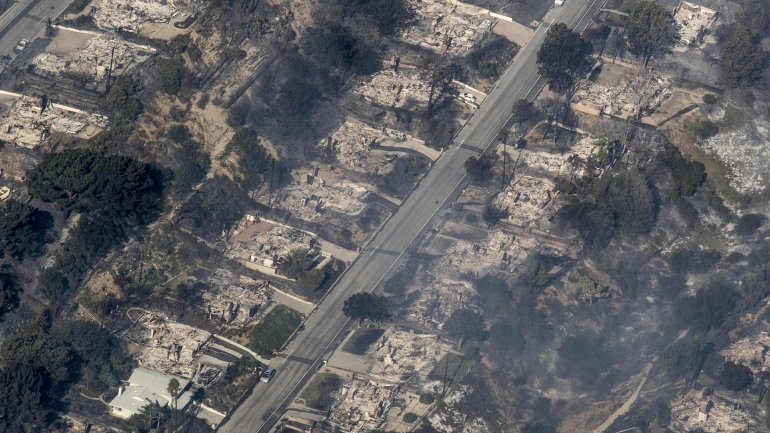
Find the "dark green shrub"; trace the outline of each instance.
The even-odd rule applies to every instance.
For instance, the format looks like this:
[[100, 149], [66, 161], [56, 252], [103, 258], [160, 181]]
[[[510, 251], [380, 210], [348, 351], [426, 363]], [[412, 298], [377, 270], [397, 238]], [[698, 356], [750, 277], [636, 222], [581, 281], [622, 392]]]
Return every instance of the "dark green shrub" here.
[[180, 60], [168, 58], [158, 58], [156, 65], [156, 70], [162, 89], [168, 94], [173, 95], [181, 91], [183, 74], [184, 70]]
[[738, 391], [747, 387], [752, 383], [753, 377], [751, 370], [742, 364], [729, 361], [724, 363], [719, 373], [720, 382], [728, 388], [734, 391]]
[[420, 395], [419, 402], [422, 404], [432, 404], [435, 400], [435, 396], [434, 398], [433, 394], [427, 393], [425, 393]]

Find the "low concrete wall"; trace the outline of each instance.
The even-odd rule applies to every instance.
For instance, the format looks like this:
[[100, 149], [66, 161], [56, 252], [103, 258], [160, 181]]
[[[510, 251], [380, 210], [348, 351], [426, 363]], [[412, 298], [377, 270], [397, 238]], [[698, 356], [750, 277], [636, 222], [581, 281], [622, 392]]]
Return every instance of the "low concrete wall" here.
[[513, 23], [515, 21], [510, 17], [506, 16], [496, 13], [489, 11], [488, 14], [494, 18]]
[[255, 358], [258, 361], [263, 364], [269, 364], [269, 360], [265, 359], [261, 357], [255, 352], [248, 348], [238, 343], [223, 336], [217, 334], [213, 334], [212, 337], [232, 346], [233, 346]]
[[455, 0], [449, 0], [449, 3], [458, 6], [468, 9], [480, 15], [489, 15], [490, 17], [502, 20], [509, 22], [514, 22], [513, 18], [497, 13], [493, 12], [487, 9], [477, 6]]

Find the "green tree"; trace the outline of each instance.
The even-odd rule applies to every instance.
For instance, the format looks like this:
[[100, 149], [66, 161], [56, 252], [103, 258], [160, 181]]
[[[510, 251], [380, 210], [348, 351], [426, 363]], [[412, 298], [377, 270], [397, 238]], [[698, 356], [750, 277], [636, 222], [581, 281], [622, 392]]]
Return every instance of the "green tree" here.
[[53, 24], [52, 18], [48, 17], [46, 21], [45, 34], [45, 36], [49, 38], [53, 38], [56, 34], [57, 33], [57, 29]]
[[0, 346], [0, 410], [0, 431], [27, 433], [46, 431], [48, 426], [55, 418], [53, 414], [61, 405], [60, 399], [67, 393], [69, 387], [78, 377], [78, 373], [81, 362], [66, 341], [55, 337], [52, 333], [52, 318], [45, 310], [38, 318], [16, 333], [6, 338]]
[[447, 320], [443, 327], [444, 331], [451, 336], [463, 340], [467, 340], [482, 341], [486, 335], [483, 316], [479, 313], [468, 309], [463, 308], [454, 311]]
[[391, 303], [385, 297], [365, 292], [360, 292], [350, 296], [344, 303], [343, 309], [343, 313], [348, 317], [355, 320], [369, 320], [377, 322], [381, 322], [390, 319], [392, 315]]
[[70, 287], [69, 282], [67, 279], [59, 270], [51, 268], [47, 268], [40, 274], [39, 281], [39, 287], [41, 292], [49, 301], [53, 310], [58, 311], [66, 303], [66, 297], [69, 293]]
[[578, 231], [584, 243], [590, 247], [604, 247], [613, 239], [617, 232], [617, 228], [612, 210], [602, 203], [596, 203], [586, 200], [581, 200], [574, 203], [567, 204], [560, 209], [557, 214], [560, 220], [564, 221]]
[[104, 328], [98, 324], [88, 320], [67, 320], [58, 322], [56, 327], [51, 330], [52, 340], [65, 342], [77, 354], [77, 358], [80, 363], [81, 383], [93, 390], [105, 391], [119, 382], [119, 377], [127, 372], [128, 366], [125, 362], [128, 358], [120, 342]]
[[685, 158], [675, 149], [671, 149], [661, 153], [661, 161], [670, 171], [674, 181], [671, 191], [671, 196], [675, 199], [681, 196], [689, 197], [693, 195], [704, 182], [706, 178], [705, 166], [701, 163], [697, 161], [692, 161]]
[[634, 54], [641, 57], [645, 65], [654, 57], [663, 54], [668, 51], [675, 41], [676, 33], [672, 19], [662, 6], [647, 0], [641, 0], [632, 7], [626, 26], [626, 32], [630, 51]]
[[180, 58], [175, 58], [159, 57], [156, 62], [156, 71], [162, 89], [167, 93], [173, 96], [181, 90], [184, 71], [184, 67]]
[[141, 90], [142, 85], [139, 77], [132, 75], [122, 74], [112, 83], [106, 96], [106, 100], [111, 109], [115, 111], [125, 118], [133, 121], [141, 111], [142, 107], [141, 103], [136, 95]]
[[94, 264], [115, 245], [125, 240], [128, 231], [126, 227], [117, 225], [126, 223], [99, 217], [95, 218], [88, 215], [82, 215], [76, 227], [71, 232], [71, 236], [62, 247], [56, 260], [56, 266], [60, 272], [77, 284], [90, 266]]
[[731, 27], [730, 34], [727, 40], [723, 43], [721, 48], [722, 56], [720, 63], [721, 80], [727, 86], [733, 88], [746, 86], [751, 84], [761, 77], [764, 60], [764, 54], [759, 44], [755, 42], [748, 29], [743, 25], [736, 24]]
[[271, 186], [275, 181], [276, 162], [263, 146], [261, 146], [259, 138], [251, 129], [240, 130], [241, 135], [233, 138], [243, 140], [237, 151], [239, 171], [241, 174], [241, 186], [247, 191], [255, 191], [266, 182]]
[[125, 146], [134, 128], [134, 119], [130, 118], [118, 113], [110, 121], [107, 127], [90, 140], [93, 149], [112, 150], [120, 149]]
[[432, 404], [435, 400], [435, 396], [431, 393], [427, 392], [429, 393], [421, 393], [419, 398], [419, 402], [422, 404], [427, 404], [425, 405]]
[[743, 7], [743, 11], [739, 12], [736, 16], [735, 22], [746, 28], [753, 37], [761, 37], [765, 35], [767, 29], [770, 24], [770, 12], [766, 0], [743, 0], [740, 2]]
[[27, 185], [32, 196], [48, 202], [55, 202], [67, 210], [78, 212], [87, 212], [102, 219], [106, 219], [123, 226], [147, 223], [157, 215], [161, 205], [162, 184], [159, 172], [153, 167], [139, 162], [130, 157], [107, 154], [87, 149], [69, 149], [61, 152], [49, 154], [28, 174]]
[[42, 247], [47, 233], [52, 224], [52, 218], [47, 212], [39, 211], [28, 205], [12, 199], [0, 204], [0, 257], [6, 254], [15, 259], [20, 260], [38, 253]]
[[142, 429], [143, 432], [150, 433], [159, 431], [163, 422], [165, 422], [167, 410], [156, 400], [154, 401], [147, 399], [147, 404], [140, 409], [138, 414], [131, 417], [129, 423]]
[[176, 378], [172, 378], [167, 385], [167, 391], [171, 397], [174, 403], [173, 405], [175, 409], [176, 407], [176, 399], [180, 391], [180, 384], [179, 382]]
[[14, 310], [18, 307], [20, 299], [19, 294], [19, 288], [14, 277], [8, 274], [0, 273], [0, 319], [1, 321], [4, 315]]
[[739, 391], [751, 385], [753, 378], [752, 371], [746, 366], [739, 363], [735, 363], [731, 361], [727, 361], [720, 367], [719, 374], [720, 382], [728, 388], [734, 391]]
[[631, 234], [639, 234], [648, 233], [653, 227], [656, 221], [658, 209], [654, 194], [646, 177], [637, 170], [627, 170], [612, 176], [604, 176], [592, 185], [592, 193], [601, 203], [611, 209], [618, 225], [624, 232]]
[[309, 254], [309, 249], [298, 248], [289, 252], [289, 254], [281, 259], [277, 267], [277, 271], [281, 274], [293, 279], [299, 279], [314, 267], [314, 259]]
[[299, 277], [298, 282], [301, 288], [304, 292], [309, 294], [318, 290], [321, 286], [326, 276], [325, 270], [320, 269], [311, 269]]
[[464, 164], [466, 171], [473, 181], [480, 182], [484, 182], [490, 180], [493, 175], [493, 168], [495, 164], [495, 160], [493, 157], [486, 155], [482, 155], [478, 157], [469, 157]]
[[4, 369], [0, 369], [0, 431], [26, 433], [37, 432], [39, 427], [48, 424], [47, 420], [51, 411], [47, 403], [49, 380], [47, 373], [38, 364], [18, 364], [6, 365]]
[[190, 188], [199, 183], [207, 173], [210, 166], [210, 162], [206, 154], [199, 153], [197, 160], [188, 160], [184, 162], [174, 174], [174, 179], [176, 184], [184, 188]]
[[[113, 341], [110, 335], [95, 323], [76, 321], [59, 321], [53, 327], [51, 315], [45, 310], [36, 319], [5, 339], [0, 347], [0, 432], [33, 432], [48, 431], [47, 426], [56, 419], [55, 412], [61, 410], [64, 396], [68, 393], [69, 387], [77, 381], [87, 384], [92, 372], [90, 366], [101, 365], [105, 358], [109, 363], [116, 354], [112, 349]], [[126, 358], [115, 361], [123, 364]]]
[[581, 68], [585, 63], [590, 52], [590, 45], [581, 38], [579, 34], [571, 30], [562, 22], [549, 27], [546, 37], [537, 54], [537, 63], [540, 75], [545, 78], [552, 90], [558, 93], [566, 94], [574, 84]]

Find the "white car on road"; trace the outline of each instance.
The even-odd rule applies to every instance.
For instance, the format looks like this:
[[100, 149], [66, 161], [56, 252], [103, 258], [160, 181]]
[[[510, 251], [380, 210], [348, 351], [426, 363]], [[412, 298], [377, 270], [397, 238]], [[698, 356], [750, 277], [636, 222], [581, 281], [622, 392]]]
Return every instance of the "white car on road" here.
[[476, 101], [476, 97], [472, 94], [467, 92], [463, 92], [459, 94], [459, 97], [465, 101], [471, 103], [475, 103]]
[[30, 41], [27, 39], [23, 39], [19, 41], [15, 48], [15, 50], [20, 52], [24, 50], [28, 45]]
[[565, 0], [555, 0], [554, 4], [557, 6], [562, 6], [565, 2]]

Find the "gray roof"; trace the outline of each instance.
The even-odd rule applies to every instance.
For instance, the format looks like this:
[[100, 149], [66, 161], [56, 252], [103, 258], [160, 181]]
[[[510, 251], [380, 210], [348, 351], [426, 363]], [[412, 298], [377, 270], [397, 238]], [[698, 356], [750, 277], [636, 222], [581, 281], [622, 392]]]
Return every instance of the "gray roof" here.
[[166, 389], [170, 380], [175, 378], [179, 381], [180, 389], [185, 389], [190, 382], [189, 380], [178, 376], [166, 374], [156, 371], [148, 369], [143, 367], [139, 367], [134, 370], [127, 382], [132, 385], [140, 386], [155, 387], [164, 393], [166, 393]]
[[[180, 391], [186, 389], [190, 381], [181, 377], [166, 374], [144, 368], [136, 368], [128, 380], [129, 385], [125, 387], [122, 393], [114, 398], [110, 403], [110, 406], [120, 408], [126, 412], [135, 413], [139, 413], [140, 409], [153, 402], [158, 402], [161, 406], [165, 406], [171, 402], [171, 396], [167, 390], [168, 384], [171, 379], [178, 379], [180, 386]], [[182, 391], [177, 397], [176, 406], [180, 409], [185, 407], [189, 402], [191, 397], [191, 393]]]

